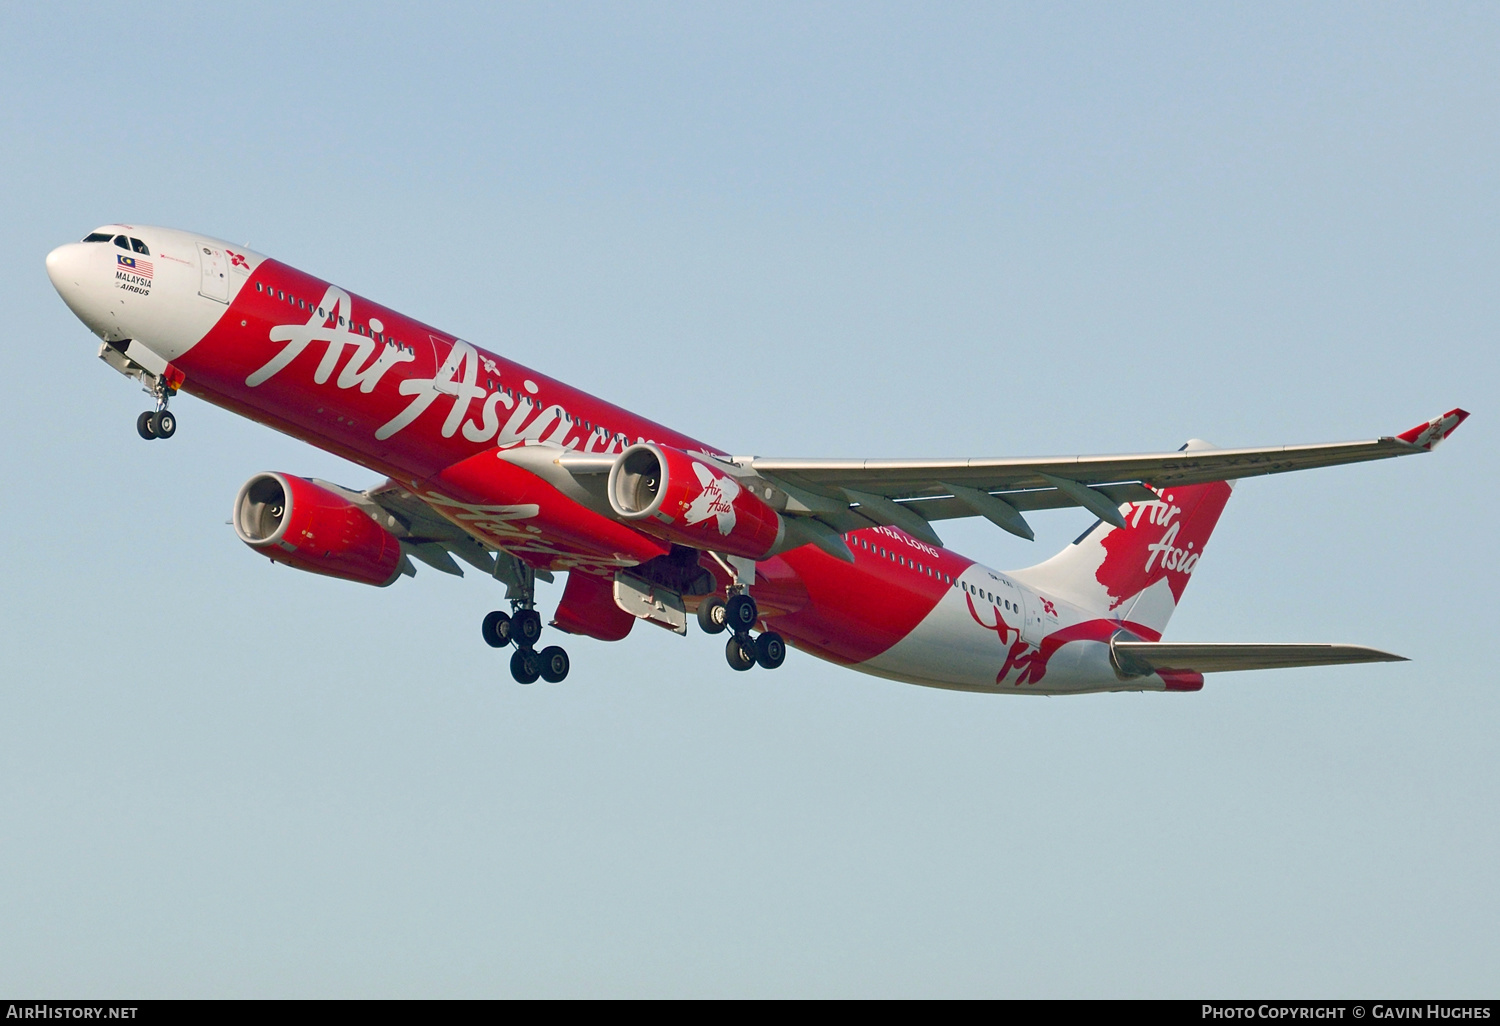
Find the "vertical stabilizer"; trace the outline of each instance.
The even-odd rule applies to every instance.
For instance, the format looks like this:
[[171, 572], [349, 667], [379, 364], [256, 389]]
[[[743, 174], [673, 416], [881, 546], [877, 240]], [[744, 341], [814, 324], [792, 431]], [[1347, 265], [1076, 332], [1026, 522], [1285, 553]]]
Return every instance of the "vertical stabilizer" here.
[[[1159, 638], [1197, 565], [1232, 490], [1233, 482], [1225, 481], [1157, 489], [1157, 500], [1128, 503], [1119, 506], [1126, 525], [1119, 529], [1101, 522], [1048, 561], [1011, 574], [1015, 579], [1046, 594], [1061, 598], [1098, 615], [1120, 620], [1148, 641]], [[1195, 439], [1183, 447], [1188, 450], [1213, 448]]]

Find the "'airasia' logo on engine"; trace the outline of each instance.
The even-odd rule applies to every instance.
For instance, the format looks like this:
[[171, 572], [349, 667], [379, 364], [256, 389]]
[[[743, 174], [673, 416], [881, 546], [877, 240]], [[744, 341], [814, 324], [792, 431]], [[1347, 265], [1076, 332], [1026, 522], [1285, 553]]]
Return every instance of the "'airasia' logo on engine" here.
[[699, 524], [711, 517], [716, 517], [719, 533], [726, 537], [735, 529], [736, 515], [733, 503], [743, 489], [733, 478], [717, 476], [703, 463], [693, 462], [693, 469], [702, 487], [701, 491], [684, 512], [684, 521], [691, 526]]

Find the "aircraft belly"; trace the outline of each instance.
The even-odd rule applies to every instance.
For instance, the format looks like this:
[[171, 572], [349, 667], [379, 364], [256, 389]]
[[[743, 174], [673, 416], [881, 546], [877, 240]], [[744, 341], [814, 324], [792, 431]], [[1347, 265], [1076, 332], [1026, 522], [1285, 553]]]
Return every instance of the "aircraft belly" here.
[[799, 647], [841, 665], [862, 665], [910, 635], [954, 589], [947, 581], [962, 574], [970, 562], [953, 553], [927, 546], [923, 547], [888, 527], [856, 531], [846, 535], [856, 559], [852, 564], [839, 560], [810, 545], [793, 549], [779, 557], [800, 582], [805, 602], [800, 608], [770, 620], [771, 626]]
[[1004, 612], [989, 602], [976, 603], [968, 592], [951, 589], [914, 630], [884, 652], [852, 667], [870, 674], [926, 686], [993, 693], [1071, 694], [1108, 691], [1163, 690], [1164, 682], [1157, 676], [1122, 681], [1111, 662], [1108, 639], [1122, 624], [1113, 620], [1082, 619], [1052, 630], [1037, 643], [1022, 639], [1018, 626], [1007, 623]]
[[965, 593], [951, 588], [915, 629], [883, 653], [854, 667], [864, 671], [911, 682], [996, 690], [996, 674], [1005, 658], [1005, 648], [994, 633], [981, 628], [970, 614]]

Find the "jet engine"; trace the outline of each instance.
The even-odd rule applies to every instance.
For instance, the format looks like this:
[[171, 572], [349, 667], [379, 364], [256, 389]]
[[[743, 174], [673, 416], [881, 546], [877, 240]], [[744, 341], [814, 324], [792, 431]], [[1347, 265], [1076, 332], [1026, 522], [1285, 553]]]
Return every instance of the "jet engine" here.
[[746, 484], [708, 460], [656, 443], [639, 443], [624, 450], [610, 470], [607, 494], [614, 513], [646, 532], [687, 546], [757, 559], [769, 554], [783, 537], [784, 527], [779, 513], [751, 492]]
[[239, 538], [256, 551], [277, 562], [314, 573], [381, 587], [389, 585], [400, 575], [402, 558], [400, 541], [357, 505], [312, 481], [285, 474], [265, 473], [253, 477], [241, 488], [235, 501], [233, 524]]

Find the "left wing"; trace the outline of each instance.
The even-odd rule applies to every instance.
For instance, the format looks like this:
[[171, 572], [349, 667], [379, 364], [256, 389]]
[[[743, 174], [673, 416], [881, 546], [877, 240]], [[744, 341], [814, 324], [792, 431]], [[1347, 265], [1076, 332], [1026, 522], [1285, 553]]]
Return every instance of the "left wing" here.
[[[463, 577], [463, 572], [454, 557], [500, 580], [509, 587], [519, 587], [526, 573], [514, 556], [486, 543], [441, 515], [426, 501], [393, 480], [388, 480], [382, 484], [359, 494], [324, 481], [318, 483], [338, 492], [357, 504], [378, 509], [383, 516], [376, 515], [375, 519], [398, 535], [404, 554], [444, 573]], [[549, 571], [532, 569], [531, 574], [547, 582], [554, 579]]]

